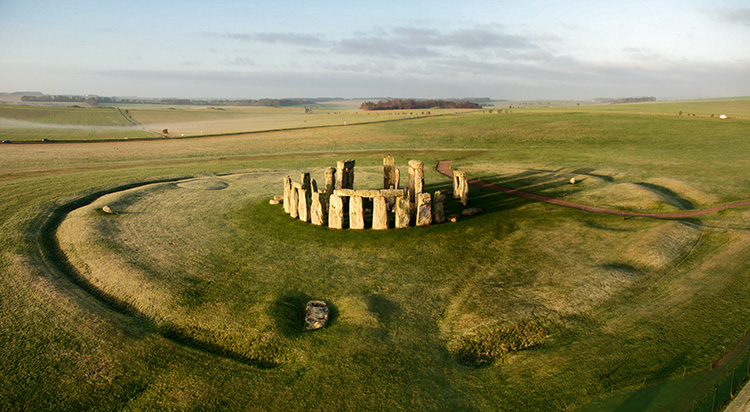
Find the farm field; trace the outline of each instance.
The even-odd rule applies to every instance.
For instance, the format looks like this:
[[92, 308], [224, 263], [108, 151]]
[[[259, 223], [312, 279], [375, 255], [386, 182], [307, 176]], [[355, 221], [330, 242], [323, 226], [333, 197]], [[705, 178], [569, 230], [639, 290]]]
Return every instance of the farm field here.
[[[375, 188], [382, 183], [382, 156], [392, 154], [404, 178], [408, 159], [423, 160], [427, 191], [451, 188], [451, 180], [434, 170], [438, 160], [453, 160], [453, 166], [482, 181], [575, 202], [620, 210], [658, 213], [695, 210], [750, 199], [750, 120], [739, 118], [747, 102], [695, 102], [708, 111], [723, 109], [732, 119], [624, 114], [596, 108], [519, 109], [500, 114], [479, 111], [428, 117], [400, 115], [401, 121], [334, 126], [333, 121], [376, 116], [350, 113], [304, 115], [304, 109], [128, 109], [134, 121], [148, 129], [169, 128], [170, 133], [211, 134], [252, 131], [256, 133], [195, 138], [40, 145], [0, 145], [0, 366], [0, 404], [7, 409], [118, 409], [369, 410], [385, 408], [443, 410], [574, 410], [611, 399], [607, 411], [626, 405], [631, 390], [676, 379], [673, 391], [638, 402], [641, 410], [689, 406], [703, 394], [690, 392], [694, 380], [745, 337], [750, 321], [750, 206], [684, 219], [625, 218], [570, 209], [471, 187], [469, 204], [484, 209], [480, 214], [432, 227], [382, 231], [329, 230], [292, 219], [267, 200], [282, 191], [282, 177], [308, 171], [321, 183], [324, 169], [345, 158], [357, 159], [355, 188]], [[308, 299], [325, 299], [333, 309], [332, 325], [309, 334], [302, 331], [300, 310]], [[34, 120], [55, 123], [68, 112]], [[670, 113], [677, 106], [641, 105]], [[457, 212], [462, 208], [449, 198], [445, 208]], [[106, 204], [119, 213], [111, 216], [100, 211]], [[304, 118], [314, 127], [294, 130]]]

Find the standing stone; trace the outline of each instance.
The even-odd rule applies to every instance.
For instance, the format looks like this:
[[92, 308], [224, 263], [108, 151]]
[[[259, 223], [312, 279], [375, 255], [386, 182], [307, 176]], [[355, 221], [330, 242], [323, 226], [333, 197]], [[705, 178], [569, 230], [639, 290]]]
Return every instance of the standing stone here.
[[285, 213], [289, 214], [291, 210], [290, 204], [291, 202], [291, 190], [292, 192], [291, 178], [288, 176], [284, 178], [283, 206]]
[[337, 161], [337, 165], [335, 171], [335, 189], [341, 189], [345, 188], [345, 161]]
[[397, 188], [397, 184], [396, 177], [397, 170], [395, 166], [395, 161], [393, 157], [389, 155], [384, 157], [383, 162], [383, 189]]
[[468, 203], [468, 200], [469, 188], [465, 173], [461, 174], [459, 187], [460, 191], [460, 196], [461, 202], [464, 207], [466, 207]]
[[354, 175], [354, 171], [355, 161], [351, 159], [346, 160], [337, 162], [335, 189], [353, 189]]
[[395, 210], [395, 228], [408, 228], [409, 226], [411, 213], [410, 212], [410, 204], [409, 200], [408, 195], [396, 197]]
[[349, 211], [350, 223], [349, 225], [350, 229], [364, 229], [365, 225], [363, 207], [363, 198], [359, 196], [351, 196], [349, 202]]
[[290, 209], [289, 213], [292, 218], [298, 218], [299, 214], [298, 213], [299, 197], [298, 188], [293, 185], [290, 195]]
[[453, 199], [460, 199], [460, 190], [459, 175], [464, 173], [457, 171], [453, 171]]
[[427, 226], [431, 224], [432, 220], [431, 201], [431, 197], [429, 193], [419, 193], [417, 196], [417, 202], [416, 225], [419, 226]]
[[306, 192], [306, 200], [309, 205], [311, 198], [311, 176], [309, 172], [303, 172], [305, 173], [301, 173], [300, 179], [301, 181], [302, 187]]
[[325, 190], [328, 195], [332, 193], [335, 188], [335, 179], [336, 169], [332, 167], [326, 168], [324, 173], [325, 175]]
[[386, 230], [388, 227], [387, 205], [386, 198], [381, 196], [373, 198], [373, 214], [372, 229], [377, 230]]
[[329, 205], [328, 226], [329, 228], [338, 229], [343, 229], [344, 214], [344, 210], [343, 201], [342, 197], [334, 194], [332, 194], [329, 199]]
[[310, 220], [312, 224], [317, 225], [325, 225], [327, 216], [326, 200], [327, 196], [325, 191], [321, 192], [315, 191], [312, 194], [312, 201], [310, 209]]
[[437, 224], [445, 222], [444, 202], [446, 197], [444, 193], [438, 190], [434, 194], [432, 201], [432, 221]]
[[424, 166], [422, 162], [418, 160], [409, 160], [409, 198], [411, 202], [415, 202], [418, 193], [422, 193], [424, 184]]
[[308, 194], [309, 190], [301, 187], [298, 191], [298, 215], [299, 219], [306, 222], [310, 222], [309, 206], [308, 199]]

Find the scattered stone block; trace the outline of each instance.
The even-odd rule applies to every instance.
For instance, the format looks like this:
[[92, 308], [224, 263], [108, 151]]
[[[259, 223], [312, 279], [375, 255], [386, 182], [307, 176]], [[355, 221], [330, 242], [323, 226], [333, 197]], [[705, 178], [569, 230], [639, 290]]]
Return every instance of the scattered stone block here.
[[343, 229], [344, 211], [343, 198], [333, 193], [329, 198], [329, 205], [328, 226], [329, 228], [338, 229]]
[[475, 215], [479, 213], [481, 213], [482, 209], [480, 208], [473, 207], [471, 208], [467, 208], [462, 211], [461, 214], [465, 216], [470, 216]]
[[429, 193], [420, 193], [416, 195], [417, 197], [417, 201], [416, 226], [429, 226], [432, 222], [431, 197]]
[[102, 207], [102, 211], [107, 214], [114, 214], [113, 210], [107, 205], [106, 205]]
[[452, 214], [448, 217], [447, 221], [454, 223], [458, 222], [459, 218], [460, 217], [456, 214]]
[[272, 198], [274, 199], [278, 201], [279, 201], [280, 204], [282, 202], [284, 198], [283, 195], [276, 195]]
[[575, 178], [576, 177], [572, 177], [569, 182], [571, 184], [576, 184], [577, 182]]
[[316, 330], [325, 327], [329, 318], [329, 310], [326, 303], [323, 301], [309, 301], [306, 306], [305, 321], [307, 330]]
[[269, 204], [274, 205], [279, 205], [281, 202], [277, 199], [273, 198], [269, 200]]

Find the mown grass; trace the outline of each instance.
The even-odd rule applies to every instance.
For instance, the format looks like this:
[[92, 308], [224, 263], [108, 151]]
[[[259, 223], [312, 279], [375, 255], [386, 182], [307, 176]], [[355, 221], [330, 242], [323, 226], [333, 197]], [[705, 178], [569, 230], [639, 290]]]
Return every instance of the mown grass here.
[[40, 142], [46, 139], [51, 141], [70, 140], [92, 140], [134, 138], [153, 138], [154, 134], [135, 127], [116, 109], [108, 108], [58, 107], [15, 105], [0, 105], [0, 140], [23, 141], [33, 141]]
[[[3, 162], [0, 272], [0, 338], [2, 342], [0, 403], [10, 408], [91, 409], [195, 408], [224, 409], [411, 409], [548, 410], [574, 409], [598, 395], [705, 369], [744, 334], [748, 312], [748, 214], [739, 209], [696, 220], [669, 222], [586, 214], [472, 188], [471, 199], [484, 213], [453, 224], [384, 232], [331, 231], [292, 220], [266, 199], [280, 191], [280, 176], [321, 169], [344, 157], [357, 158], [357, 183], [376, 186], [382, 154], [393, 153], [402, 168], [411, 157], [432, 165], [439, 159], [458, 159], [454, 166], [494, 183], [586, 201], [630, 199], [645, 210], [698, 207], [745, 198], [748, 178], [746, 123], [612, 114], [476, 114], [446, 118], [416, 119], [397, 123], [191, 140], [73, 145], [0, 147]], [[92, 253], [120, 265], [119, 271], [100, 272], [95, 281], [112, 285], [113, 276], [124, 281], [118, 299], [143, 308], [144, 317], [132, 317], [104, 304], [41, 258], [38, 245], [39, 227], [49, 212], [77, 197], [131, 182], [188, 175], [212, 175], [206, 178], [106, 198], [121, 214], [82, 213], [77, 224], [89, 231], [78, 252], [82, 262]], [[330, 301], [337, 314], [330, 328], [302, 334], [297, 316], [305, 299], [321, 297]], [[147, 280], [163, 302], [150, 308], [138, 302], [145, 295], [127, 283], [137, 275]], [[218, 354], [223, 348], [276, 362], [272, 370]], [[450, 186], [450, 181], [428, 169], [429, 190]], [[565, 183], [573, 174], [587, 179], [576, 185]], [[73, 238], [87, 233], [70, 229]]]

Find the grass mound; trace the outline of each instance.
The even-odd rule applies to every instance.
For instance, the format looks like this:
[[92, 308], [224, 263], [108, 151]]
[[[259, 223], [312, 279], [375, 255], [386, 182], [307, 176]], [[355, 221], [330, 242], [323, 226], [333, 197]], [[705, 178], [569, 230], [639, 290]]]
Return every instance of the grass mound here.
[[483, 366], [491, 363], [508, 353], [543, 345], [549, 336], [549, 331], [538, 321], [533, 320], [503, 325], [492, 323], [479, 325], [465, 331], [447, 345], [461, 363], [472, 366]]

